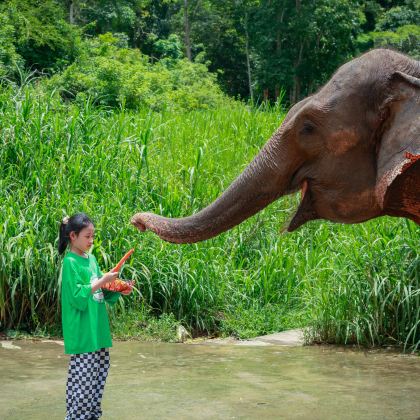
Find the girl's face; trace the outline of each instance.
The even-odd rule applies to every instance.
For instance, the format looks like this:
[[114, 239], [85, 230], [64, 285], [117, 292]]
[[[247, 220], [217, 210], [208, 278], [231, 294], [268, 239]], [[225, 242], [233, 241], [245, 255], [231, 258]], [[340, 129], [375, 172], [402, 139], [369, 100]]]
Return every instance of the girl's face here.
[[89, 251], [93, 244], [94, 240], [94, 225], [90, 224], [84, 228], [77, 234], [74, 232], [70, 232], [71, 249], [81, 254]]

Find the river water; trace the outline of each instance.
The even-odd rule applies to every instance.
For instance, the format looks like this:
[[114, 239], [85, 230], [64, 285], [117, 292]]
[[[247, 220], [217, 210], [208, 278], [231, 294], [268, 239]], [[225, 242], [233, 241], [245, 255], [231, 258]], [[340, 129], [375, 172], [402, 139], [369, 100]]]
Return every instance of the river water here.
[[[237, 346], [233, 345], [147, 343], [139, 342], [115, 342], [111, 352], [111, 366], [103, 401], [103, 419], [354, 419], [420, 419], [420, 357], [380, 351], [363, 351], [346, 348], [326, 347]], [[63, 419], [65, 412], [65, 385], [68, 360], [58, 342], [13, 341], [15, 348], [0, 347], [0, 419]]]

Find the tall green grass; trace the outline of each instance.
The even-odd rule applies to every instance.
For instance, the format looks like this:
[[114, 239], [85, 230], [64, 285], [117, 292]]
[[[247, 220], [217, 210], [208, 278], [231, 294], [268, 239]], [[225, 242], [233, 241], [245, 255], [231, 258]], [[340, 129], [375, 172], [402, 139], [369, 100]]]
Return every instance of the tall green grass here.
[[103, 270], [107, 270], [129, 248], [136, 246], [136, 254], [124, 268], [123, 277], [137, 279], [139, 292], [121, 300], [113, 316], [124, 317], [131, 323], [135, 312], [146, 307], [155, 315], [170, 314], [197, 332], [231, 334], [246, 337], [298, 326], [310, 326], [309, 333], [314, 340], [372, 345], [388, 343], [404, 344], [409, 348], [420, 347], [420, 287], [419, 226], [402, 219], [382, 218], [361, 225], [347, 226], [314, 221], [292, 234], [279, 234], [297, 204], [298, 197], [285, 197], [234, 229], [206, 242], [188, 245], [175, 245], [164, 242], [151, 233], [140, 234], [128, 223], [133, 213], [140, 211], [150, 211], [173, 217], [189, 215], [214, 200], [244, 168], [285, 117], [280, 107], [257, 109], [238, 103], [230, 103], [219, 109], [186, 113], [154, 113], [144, 109], [136, 112], [95, 108], [89, 100], [77, 105], [64, 105], [55, 94], [49, 96], [30, 86], [19, 89], [4, 85], [0, 92], [0, 328], [52, 328], [59, 325], [59, 291], [57, 282], [60, 264], [56, 249], [59, 223], [63, 216], [84, 210], [96, 221], [97, 235], [94, 251]]

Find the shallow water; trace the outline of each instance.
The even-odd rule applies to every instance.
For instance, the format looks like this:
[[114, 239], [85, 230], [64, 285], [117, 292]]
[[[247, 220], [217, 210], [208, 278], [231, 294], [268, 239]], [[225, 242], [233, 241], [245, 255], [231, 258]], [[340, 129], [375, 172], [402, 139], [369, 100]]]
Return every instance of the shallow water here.
[[[272, 346], [256, 347], [221, 345], [158, 344], [134, 342], [115, 342], [111, 354], [111, 367], [103, 401], [104, 419], [258, 419], [262, 418], [289, 419], [420, 419], [420, 358], [376, 351], [367, 352], [331, 347], [280, 347]], [[68, 359], [63, 353], [63, 347], [53, 342], [14, 341], [20, 349], [0, 348], [0, 419], [64, 419], [65, 404], [64, 395]]]

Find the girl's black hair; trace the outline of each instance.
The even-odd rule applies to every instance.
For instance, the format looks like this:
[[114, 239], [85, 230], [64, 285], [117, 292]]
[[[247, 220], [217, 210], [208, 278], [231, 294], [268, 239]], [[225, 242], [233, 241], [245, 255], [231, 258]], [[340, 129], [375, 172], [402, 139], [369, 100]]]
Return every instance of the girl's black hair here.
[[70, 217], [65, 217], [61, 223], [59, 233], [58, 250], [59, 254], [63, 254], [67, 247], [70, 241], [70, 232], [75, 232], [77, 235], [84, 228], [88, 226], [93, 223], [89, 217], [84, 213], [77, 213]]

